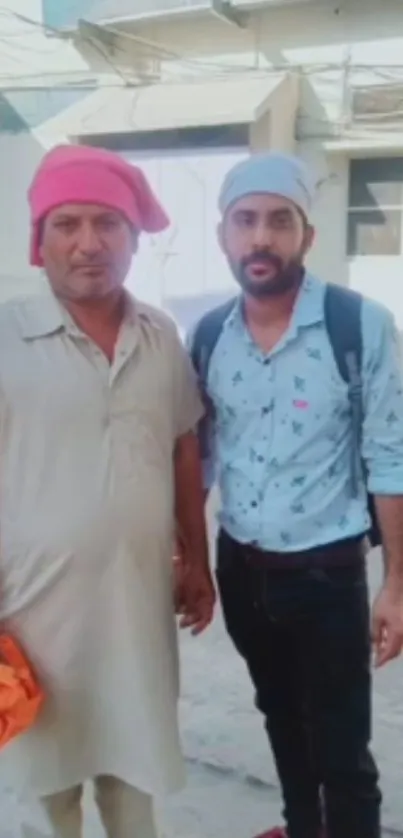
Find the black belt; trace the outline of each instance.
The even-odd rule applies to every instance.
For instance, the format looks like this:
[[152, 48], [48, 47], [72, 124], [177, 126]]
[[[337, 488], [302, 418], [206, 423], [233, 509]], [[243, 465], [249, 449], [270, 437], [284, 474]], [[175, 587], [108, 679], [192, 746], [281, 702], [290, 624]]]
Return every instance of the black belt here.
[[220, 530], [219, 537], [222, 547], [226, 546], [232, 550], [234, 560], [242, 562], [252, 568], [282, 570], [320, 568], [357, 565], [365, 560], [365, 534], [332, 543], [310, 548], [304, 551], [288, 552], [266, 551], [253, 544], [243, 544], [234, 540], [226, 531]]

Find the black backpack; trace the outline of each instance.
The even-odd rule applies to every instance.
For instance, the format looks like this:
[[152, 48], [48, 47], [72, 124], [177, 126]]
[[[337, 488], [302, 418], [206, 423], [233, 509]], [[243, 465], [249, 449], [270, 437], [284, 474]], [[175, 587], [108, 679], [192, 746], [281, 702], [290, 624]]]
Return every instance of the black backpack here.
[[[349, 289], [333, 284], [327, 284], [325, 294], [325, 323], [336, 362], [341, 376], [348, 386], [348, 393], [351, 410], [353, 440], [351, 466], [351, 489], [353, 498], [357, 495], [361, 475], [365, 469], [357, 453], [360, 451], [363, 416], [363, 405], [361, 368], [362, 364], [361, 295]], [[202, 392], [206, 393], [209, 362], [225, 322], [235, 304], [236, 300], [232, 299], [205, 314], [198, 323], [194, 333], [190, 352], [192, 361], [200, 382]], [[373, 496], [368, 493], [368, 507], [371, 519], [371, 527], [367, 535], [372, 547], [380, 545], [382, 541], [376, 514]]]

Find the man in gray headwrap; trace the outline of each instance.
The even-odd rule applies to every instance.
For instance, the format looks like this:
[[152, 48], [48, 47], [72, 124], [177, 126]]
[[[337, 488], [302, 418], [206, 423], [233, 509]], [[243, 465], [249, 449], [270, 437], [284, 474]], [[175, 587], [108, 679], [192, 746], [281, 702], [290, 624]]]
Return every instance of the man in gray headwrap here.
[[[369, 749], [371, 730], [370, 620], [363, 540], [370, 527], [368, 491], [375, 505], [386, 557], [384, 585], [373, 611], [373, 638], [378, 666], [399, 655], [403, 642], [403, 390], [393, 315], [377, 304], [321, 282], [306, 270], [303, 263], [315, 237], [310, 217], [315, 188], [301, 160], [281, 154], [251, 156], [229, 172], [221, 190], [219, 239], [242, 294], [228, 305], [205, 315], [194, 330], [190, 349], [210, 411], [201, 431], [207, 493], [217, 476], [221, 497], [217, 576], [225, 620], [231, 638], [247, 664], [265, 720], [282, 787], [287, 828], [265, 834], [293, 838], [380, 838], [380, 795], [377, 769]], [[356, 388], [353, 392], [349, 367], [345, 377], [338, 349], [351, 339]], [[362, 363], [354, 346], [362, 347]]]
[[[235, 277], [245, 291], [258, 298], [273, 297], [278, 293], [297, 287], [301, 279], [301, 267], [305, 256], [312, 244], [314, 231], [308, 222], [312, 206], [314, 190], [313, 183], [301, 161], [286, 155], [255, 155], [240, 163], [229, 172], [222, 186], [218, 205], [226, 223], [220, 225], [219, 234], [222, 248], [228, 259]], [[280, 220], [297, 212], [298, 217], [297, 236], [276, 236], [276, 245], [268, 247], [267, 232], [262, 225], [254, 236], [254, 247], [247, 246], [241, 233], [250, 228], [250, 224], [243, 222], [250, 220], [251, 201], [262, 209], [270, 199], [274, 212], [274, 218]], [[286, 226], [277, 222], [275, 232]]]

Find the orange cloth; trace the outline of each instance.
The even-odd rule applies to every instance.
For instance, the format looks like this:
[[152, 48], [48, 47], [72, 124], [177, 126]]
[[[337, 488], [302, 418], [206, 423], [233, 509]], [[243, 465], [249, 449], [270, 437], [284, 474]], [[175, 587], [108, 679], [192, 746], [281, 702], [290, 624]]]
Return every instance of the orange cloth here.
[[27, 660], [15, 640], [3, 633], [0, 637], [0, 749], [6, 745], [16, 736], [27, 731], [33, 724], [36, 719], [45, 697], [43, 692], [38, 684]]

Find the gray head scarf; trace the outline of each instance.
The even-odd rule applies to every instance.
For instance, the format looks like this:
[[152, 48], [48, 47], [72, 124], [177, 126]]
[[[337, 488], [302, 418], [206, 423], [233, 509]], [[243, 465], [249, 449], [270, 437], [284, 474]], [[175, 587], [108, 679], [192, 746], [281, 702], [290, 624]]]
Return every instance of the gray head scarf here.
[[315, 190], [313, 182], [303, 162], [294, 156], [275, 152], [271, 152], [263, 154], [254, 154], [231, 169], [224, 180], [219, 199], [219, 208], [223, 214], [238, 200], [248, 195], [255, 194], [274, 194], [289, 199], [303, 212], [307, 219], [310, 217]]

